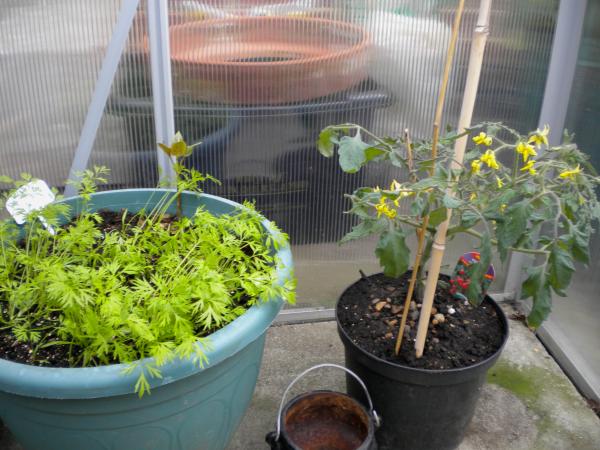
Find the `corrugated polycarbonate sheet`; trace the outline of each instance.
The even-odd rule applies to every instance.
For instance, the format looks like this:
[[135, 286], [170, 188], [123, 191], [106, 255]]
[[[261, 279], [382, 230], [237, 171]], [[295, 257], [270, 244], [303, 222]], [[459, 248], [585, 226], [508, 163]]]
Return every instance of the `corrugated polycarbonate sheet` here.
[[[2, 107], [0, 114], [0, 134], [2, 141], [0, 152], [0, 172], [15, 176], [24, 170], [45, 179], [54, 186], [63, 186], [71, 165], [106, 50], [114, 29], [121, 4], [119, 0], [58, 0], [52, 1], [27, 0], [0, 2], [0, 100]], [[153, 126], [142, 126], [131, 117], [140, 114], [135, 107], [129, 108], [126, 116], [112, 107], [110, 99], [97, 135], [89, 165], [102, 164], [112, 168], [111, 186], [151, 185], [156, 181], [154, 160], [147, 162], [147, 155], [141, 153], [140, 140], [153, 141]], [[148, 90], [147, 77], [137, 75], [147, 70], [147, 62], [130, 51], [122, 60], [113, 87], [113, 92], [120, 92], [123, 96], [134, 98], [142, 90]], [[134, 48], [143, 38], [143, 28], [137, 23], [130, 31], [127, 49]]]
[[[378, 270], [373, 257], [374, 241], [358, 242], [340, 247], [335, 242], [352, 227], [352, 218], [342, 213], [349, 206], [343, 195], [362, 185], [385, 185], [404, 175], [376, 165], [353, 175], [342, 174], [335, 161], [321, 157], [314, 146], [319, 132], [328, 123], [356, 122], [381, 134], [395, 135], [408, 127], [414, 139], [429, 137], [455, 3], [448, 1], [258, 1], [242, 2], [210, 1], [194, 5], [172, 2], [171, 26], [174, 90], [177, 128], [195, 140], [205, 141], [191, 160], [193, 165], [220, 178], [223, 186], [206, 188], [210, 191], [236, 200], [253, 199], [261, 210], [291, 235], [298, 270], [300, 306], [313, 304], [330, 305], [345, 286], [357, 278], [359, 267], [367, 272]], [[490, 33], [474, 120], [502, 120], [522, 130], [535, 128], [541, 104], [557, 9], [557, 1], [536, 2], [494, 1]], [[478, 2], [467, 1], [444, 117], [444, 124], [456, 124], [466, 72], [470, 39], [477, 15]], [[449, 264], [477, 243], [467, 239], [453, 243], [447, 259]], [[496, 286], [503, 286], [501, 274]]]
[[[169, 8], [176, 127], [191, 142], [204, 141], [187, 163], [222, 180], [222, 186], [207, 186], [206, 190], [238, 201], [249, 199], [291, 235], [299, 279], [300, 305], [330, 305], [345, 285], [356, 279], [358, 268], [374, 272], [373, 242], [360, 242], [341, 247], [335, 243], [352, 226], [352, 219], [343, 213], [348, 205], [343, 195], [362, 185], [384, 185], [404, 175], [376, 165], [354, 175], [341, 174], [336, 161], [321, 157], [314, 146], [319, 130], [331, 123], [356, 122], [381, 134], [395, 134], [408, 127], [415, 140], [429, 135], [455, 1], [409, 1], [302, 0], [286, 1], [235, 0], [170, 1]], [[3, 106], [0, 116], [0, 171], [14, 176], [24, 169], [53, 183], [60, 186], [69, 170], [98, 74], [122, 2], [114, 0], [88, 1], [58, 0], [51, 2], [30, 0], [2, 2], [0, 6], [0, 100]], [[474, 120], [503, 120], [521, 130], [536, 128], [557, 11], [557, 0], [528, 1], [496, 0], [493, 4], [491, 27]], [[143, 1], [128, 39], [89, 163], [109, 165], [113, 170], [112, 187], [154, 186], [157, 172], [145, 6]], [[468, 0], [443, 123], [456, 124], [466, 70], [469, 44], [478, 2]], [[467, 243], [449, 256], [449, 261], [472, 244]]]

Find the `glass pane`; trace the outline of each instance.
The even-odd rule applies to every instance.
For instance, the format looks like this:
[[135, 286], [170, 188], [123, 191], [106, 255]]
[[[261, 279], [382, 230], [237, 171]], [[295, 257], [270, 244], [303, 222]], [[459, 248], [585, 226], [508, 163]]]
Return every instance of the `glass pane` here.
[[[249, 199], [291, 235], [299, 283], [299, 306], [331, 306], [344, 288], [358, 277], [358, 268], [371, 273], [379, 270], [373, 255], [374, 241], [357, 242], [340, 247], [336, 242], [352, 227], [352, 219], [342, 213], [349, 206], [343, 195], [364, 184], [385, 185], [406, 175], [381, 167], [372, 167], [353, 175], [342, 174], [335, 161], [321, 157], [314, 146], [319, 132], [326, 124], [356, 122], [381, 134], [396, 134], [408, 126], [414, 139], [429, 136], [455, 1], [251, 1], [214, 1], [205, 2], [171, 2], [171, 39], [177, 128], [194, 141], [204, 141], [191, 163], [222, 180], [222, 187], [208, 186], [207, 190], [239, 201]], [[521, 129], [535, 128], [541, 104], [557, 8], [557, 1], [529, 2], [507, 0], [494, 2], [491, 32], [474, 120], [503, 120]], [[468, 1], [449, 93], [444, 123], [456, 124], [466, 72], [470, 38], [476, 17], [478, 2]], [[461, 254], [477, 244], [465, 239], [452, 245], [446, 262], [453, 265]], [[504, 274], [500, 271], [495, 290], [501, 289]]]
[[[568, 349], [567, 353], [571, 358], [575, 353], [589, 366], [588, 381], [595, 385], [595, 389], [600, 393], [600, 355], [597, 350], [600, 345], [600, 328], [597, 323], [600, 318], [600, 302], [598, 302], [598, 293], [600, 289], [600, 280], [598, 276], [600, 269], [600, 236], [597, 232], [590, 245], [591, 262], [588, 268], [578, 265], [567, 298], [554, 297], [552, 320], [564, 333], [565, 341], [558, 343]], [[598, 26], [600, 19], [600, 1], [594, 0], [589, 2], [571, 95], [566, 124], [568, 130], [575, 133], [577, 143], [580, 148], [589, 154], [596, 170], [600, 170], [600, 130], [597, 125], [600, 121], [600, 30]]]

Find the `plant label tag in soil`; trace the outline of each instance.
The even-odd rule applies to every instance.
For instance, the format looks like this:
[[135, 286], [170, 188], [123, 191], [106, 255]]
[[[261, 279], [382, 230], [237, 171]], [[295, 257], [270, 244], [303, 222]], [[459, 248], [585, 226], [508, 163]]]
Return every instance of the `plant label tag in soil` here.
[[[46, 183], [42, 180], [35, 180], [17, 189], [8, 199], [5, 206], [17, 224], [22, 225], [26, 220], [28, 215], [32, 212], [40, 210], [55, 200], [55, 196]], [[56, 233], [43, 217], [39, 216], [40, 221], [51, 234]]]
[[[480, 252], [472, 251], [466, 253], [460, 257], [450, 280], [451, 287], [450, 292], [454, 297], [460, 300], [467, 300], [467, 296], [465, 294], [471, 282], [469, 275], [471, 265], [480, 264]], [[481, 295], [485, 296], [487, 290], [495, 277], [495, 271], [493, 265], [490, 264], [483, 278], [482, 285], [482, 291]]]

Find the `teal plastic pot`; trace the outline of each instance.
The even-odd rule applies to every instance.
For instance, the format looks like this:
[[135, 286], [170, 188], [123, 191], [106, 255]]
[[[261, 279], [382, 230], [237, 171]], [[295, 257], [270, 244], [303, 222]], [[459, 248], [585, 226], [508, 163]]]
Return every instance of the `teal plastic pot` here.
[[[124, 364], [87, 368], [43, 368], [16, 363], [0, 359], [0, 416], [19, 442], [28, 450], [213, 450], [226, 448], [249, 405], [257, 380], [264, 347], [266, 331], [281, 308], [282, 299], [272, 299], [253, 307], [234, 321], [210, 336], [211, 348], [205, 352], [209, 362], [201, 369], [190, 360], [176, 360], [162, 367], [163, 379], [149, 379], [153, 391], [141, 399], [133, 391], [139, 373], [123, 374]], [[169, 190], [137, 189], [95, 193], [91, 202], [92, 209], [128, 210], [135, 211], [154, 206]], [[191, 216], [200, 205], [215, 215], [233, 211], [239, 204], [215, 196], [184, 193], [182, 200], [184, 215]], [[282, 283], [291, 276], [292, 258], [288, 246], [277, 252], [284, 263], [277, 282]], [[80, 207], [79, 198], [64, 200], [76, 209]], [[265, 220], [264, 225], [270, 230], [270, 223]]]

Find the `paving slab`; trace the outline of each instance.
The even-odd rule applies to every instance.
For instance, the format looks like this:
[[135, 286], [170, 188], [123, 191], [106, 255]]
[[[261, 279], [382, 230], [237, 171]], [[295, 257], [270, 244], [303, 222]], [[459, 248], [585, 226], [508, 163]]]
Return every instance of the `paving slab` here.
[[[556, 363], [536, 338], [520, 321], [510, 321], [511, 335], [499, 362], [488, 372], [488, 383], [484, 385], [474, 418], [458, 450], [590, 450], [600, 448], [600, 421]], [[325, 362], [343, 364], [343, 347], [337, 335], [335, 322], [325, 322], [276, 326], [269, 330], [260, 376], [251, 405], [228, 450], [266, 450], [265, 434], [274, 429], [276, 413], [284, 390], [293, 378], [308, 367]], [[291, 396], [314, 389], [345, 390], [345, 379], [343, 373], [330, 369], [324, 369], [316, 373], [310, 374], [292, 389]], [[0, 441], [0, 450], [23, 450], [6, 431]]]

